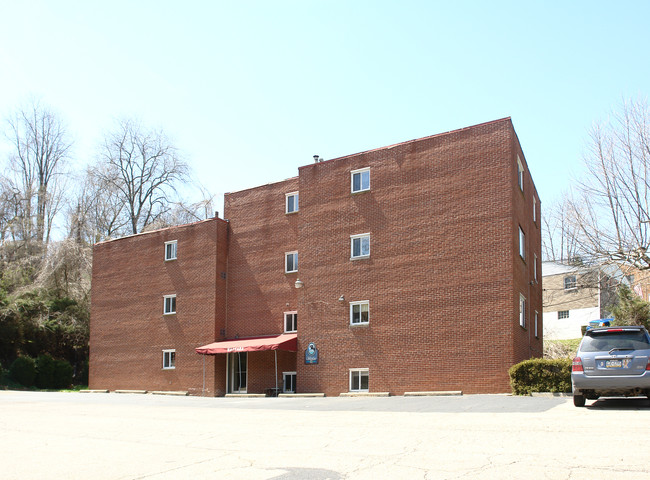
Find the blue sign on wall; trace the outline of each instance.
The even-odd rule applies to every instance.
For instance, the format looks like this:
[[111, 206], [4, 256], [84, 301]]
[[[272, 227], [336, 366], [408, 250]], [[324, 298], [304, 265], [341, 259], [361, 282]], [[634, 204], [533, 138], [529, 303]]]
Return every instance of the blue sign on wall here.
[[305, 364], [317, 364], [318, 362], [318, 350], [315, 346], [314, 342], [309, 342], [308, 347], [305, 351]]

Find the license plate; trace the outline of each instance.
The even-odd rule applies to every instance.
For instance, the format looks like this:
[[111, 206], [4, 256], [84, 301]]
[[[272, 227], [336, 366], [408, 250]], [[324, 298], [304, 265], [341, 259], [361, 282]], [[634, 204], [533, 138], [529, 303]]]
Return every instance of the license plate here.
[[623, 364], [621, 360], [607, 360], [605, 363], [605, 367], [608, 368], [622, 368], [623, 366]]

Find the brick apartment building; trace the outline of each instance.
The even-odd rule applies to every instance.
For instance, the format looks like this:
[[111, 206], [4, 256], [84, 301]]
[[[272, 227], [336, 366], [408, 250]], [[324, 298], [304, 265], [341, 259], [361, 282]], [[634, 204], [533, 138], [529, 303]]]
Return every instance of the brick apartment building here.
[[322, 392], [329, 396], [350, 392], [386, 392], [395, 395], [419, 391], [461, 390], [468, 393], [509, 392], [508, 368], [519, 361], [542, 354], [542, 316], [540, 202], [510, 118], [500, 120], [300, 167], [296, 178], [225, 195], [224, 219], [217, 218], [100, 243], [94, 249], [90, 352], [90, 388], [112, 389], [181, 390], [194, 394], [263, 393], [278, 385], [281, 390], [301, 393]]

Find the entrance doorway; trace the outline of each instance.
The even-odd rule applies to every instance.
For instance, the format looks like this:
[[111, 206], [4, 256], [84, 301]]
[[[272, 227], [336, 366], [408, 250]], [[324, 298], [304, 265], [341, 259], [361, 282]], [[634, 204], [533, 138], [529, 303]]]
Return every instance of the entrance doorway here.
[[247, 352], [234, 352], [228, 354], [228, 393], [247, 393]]

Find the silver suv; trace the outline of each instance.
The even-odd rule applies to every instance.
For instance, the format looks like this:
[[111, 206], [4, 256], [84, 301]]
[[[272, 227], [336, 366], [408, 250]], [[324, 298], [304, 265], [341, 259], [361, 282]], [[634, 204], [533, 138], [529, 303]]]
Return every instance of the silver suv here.
[[579, 346], [577, 354], [573, 360], [571, 377], [574, 405], [583, 408], [586, 399], [597, 399], [601, 396], [631, 396], [644, 395], [650, 397], [650, 336], [644, 327], [638, 326], [596, 328], [587, 331]]

